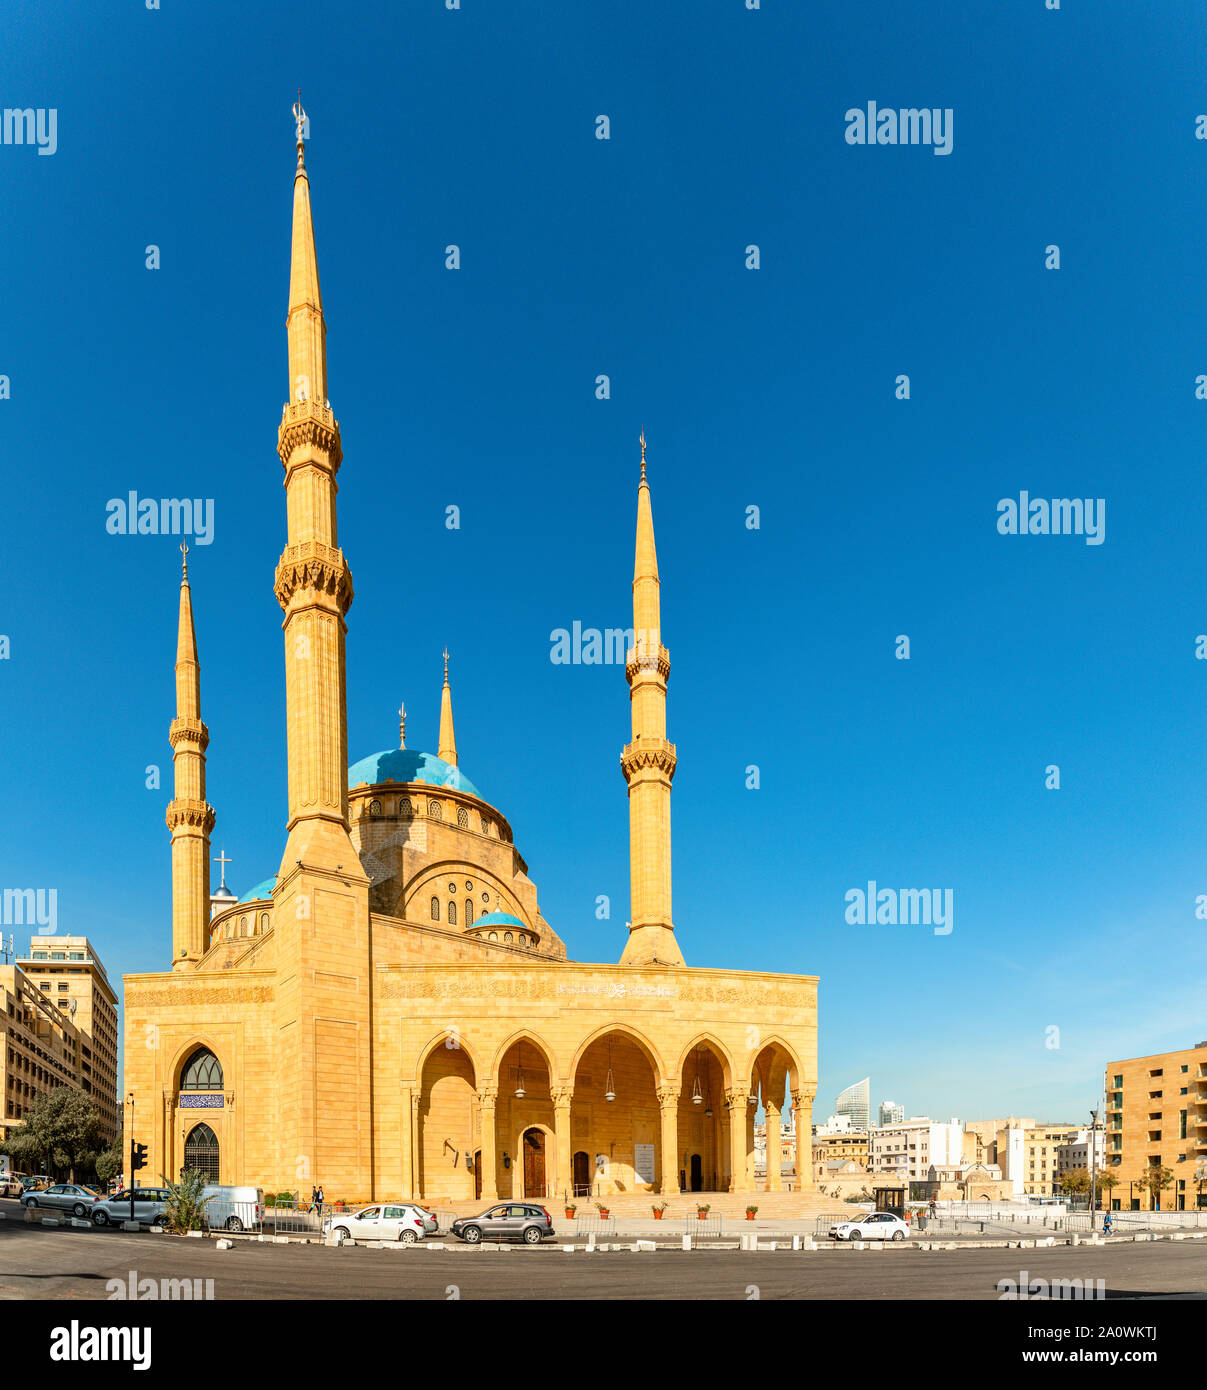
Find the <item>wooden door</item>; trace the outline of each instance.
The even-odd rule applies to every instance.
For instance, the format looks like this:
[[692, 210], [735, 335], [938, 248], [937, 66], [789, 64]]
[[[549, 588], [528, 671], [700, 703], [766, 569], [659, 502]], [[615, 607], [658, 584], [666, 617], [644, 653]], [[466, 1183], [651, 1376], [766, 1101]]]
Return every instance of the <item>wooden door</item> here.
[[585, 1197], [590, 1196], [591, 1187], [590, 1168], [590, 1157], [586, 1151], [577, 1151], [573, 1156], [573, 1196], [578, 1197]]
[[524, 1161], [524, 1196], [530, 1198], [542, 1198], [546, 1195], [545, 1180], [545, 1136], [543, 1131], [536, 1129], [525, 1132], [523, 1141]]
[[690, 1182], [691, 1191], [696, 1192], [702, 1191], [702, 1169], [701, 1156], [697, 1153], [691, 1155], [690, 1162], [691, 1181]]

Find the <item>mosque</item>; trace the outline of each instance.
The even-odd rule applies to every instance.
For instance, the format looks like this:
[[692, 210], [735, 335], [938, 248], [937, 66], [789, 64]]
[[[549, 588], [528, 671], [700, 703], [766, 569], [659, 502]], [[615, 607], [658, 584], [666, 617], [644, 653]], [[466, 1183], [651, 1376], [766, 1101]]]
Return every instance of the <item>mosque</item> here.
[[[578, 963], [539, 908], [538, 893], [505, 814], [460, 770], [446, 654], [437, 753], [408, 749], [403, 710], [397, 746], [348, 762], [345, 645], [354, 586], [336, 531], [340, 430], [327, 395], [326, 335], [299, 105], [287, 330], [290, 391], [277, 434], [286, 498], [287, 540], [274, 573], [286, 654], [288, 815], [279, 869], [238, 899], [223, 883], [210, 894], [211, 837], [216, 814], [205, 798], [207, 744], [186, 552], [180, 592], [171, 804], [172, 931], [170, 967], [125, 978], [126, 1140], [146, 1143], [151, 1176], [200, 1167], [213, 1180], [297, 1191], [320, 1181], [330, 1199], [412, 1198], [426, 1202], [694, 1193], [732, 1194], [731, 1203], [755, 1191], [754, 1124], [761, 1105], [773, 1154], [785, 1124], [796, 1134], [795, 1189], [807, 1201], [813, 1184], [809, 1145], [816, 1080], [816, 977], [687, 966], [671, 915], [670, 803], [677, 751], [665, 734], [670, 655], [661, 641], [660, 588], [644, 437], [637, 500], [632, 643], [626, 661], [633, 737], [620, 754], [630, 816], [631, 921], [616, 964]], [[777, 1169], [758, 1181], [771, 1193], [791, 1184]]]

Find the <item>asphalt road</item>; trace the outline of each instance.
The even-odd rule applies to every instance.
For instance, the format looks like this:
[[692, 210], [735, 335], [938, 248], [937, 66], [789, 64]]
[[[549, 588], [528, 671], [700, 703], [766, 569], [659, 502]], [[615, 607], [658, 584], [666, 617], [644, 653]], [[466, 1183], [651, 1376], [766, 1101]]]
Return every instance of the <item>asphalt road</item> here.
[[1108, 1298], [1207, 1295], [1207, 1250], [1202, 1242], [1159, 1242], [1110, 1246], [960, 1250], [926, 1253], [905, 1249], [822, 1252], [673, 1251], [569, 1253], [550, 1247], [473, 1252], [467, 1248], [383, 1250], [237, 1242], [231, 1251], [219, 1251], [213, 1241], [99, 1230], [52, 1229], [9, 1219], [0, 1224], [0, 1299], [109, 1299], [108, 1279], [127, 1280], [132, 1269], [138, 1278], [213, 1280], [215, 1299], [573, 1300], [578, 1299], [905, 1299], [994, 1300], [998, 1279], [1019, 1277], [1105, 1279]]

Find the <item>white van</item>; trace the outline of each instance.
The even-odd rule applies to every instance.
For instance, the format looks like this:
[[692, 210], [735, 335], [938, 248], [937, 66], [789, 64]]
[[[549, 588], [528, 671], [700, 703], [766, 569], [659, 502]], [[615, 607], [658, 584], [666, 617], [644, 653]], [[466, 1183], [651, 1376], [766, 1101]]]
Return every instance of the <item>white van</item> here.
[[211, 1230], [223, 1229], [234, 1232], [260, 1228], [264, 1210], [264, 1195], [262, 1189], [255, 1187], [208, 1185], [203, 1188], [202, 1198], [210, 1198], [204, 1209], [206, 1223]]

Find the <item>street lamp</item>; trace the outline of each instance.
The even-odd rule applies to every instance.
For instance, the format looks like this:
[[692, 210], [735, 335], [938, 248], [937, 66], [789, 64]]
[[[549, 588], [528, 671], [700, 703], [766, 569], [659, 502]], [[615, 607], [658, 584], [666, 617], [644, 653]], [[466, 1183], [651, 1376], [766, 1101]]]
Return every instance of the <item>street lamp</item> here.
[[1090, 1205], [1091, 1225], [1091, 1235], [1096, 1231], [1096, 1135], [1098, 1123], [1098, 1110], [1091, 1110], [1091, 1123], [1089, 1146], [1089, 1161], [1091, 1181]]

